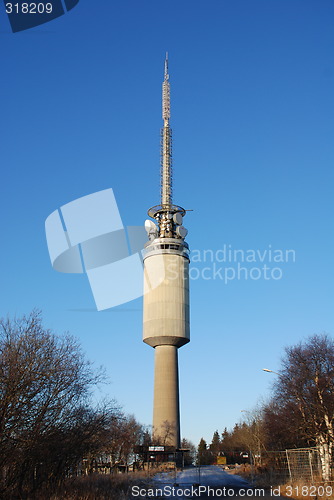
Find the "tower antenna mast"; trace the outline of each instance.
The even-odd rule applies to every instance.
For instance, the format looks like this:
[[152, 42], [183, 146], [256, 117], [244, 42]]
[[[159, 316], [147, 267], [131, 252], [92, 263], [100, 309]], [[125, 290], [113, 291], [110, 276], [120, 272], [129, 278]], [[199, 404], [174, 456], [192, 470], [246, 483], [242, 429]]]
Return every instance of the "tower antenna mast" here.
[[166, 238], [179, 238], [184, 239], [187, 230], [178, 228], [182, 223], [182, 219], [187, 212], [182, 207], [173, 204], [172, 195], [172, 130], [170, 126], [170, 87], [168, 67], [168, 53], [166, 53], [164, 68], [164, 79], [162, 85], [162, 112], [163, 126], [161, 129], [161, 190], [161, 204], [153, 207], [148, 210], [148, 215], [158, 222], [157, 229], [159, 237]]
[[163, 127], [161, 130], [161, 207], [169, 209], [172, 205], [172, 131], [169, 124], [170, 116], [170, 87], [168, 69], [168, 53], [166, 53], [164, 72], [164, 80], [162, 86], [162, 109]]

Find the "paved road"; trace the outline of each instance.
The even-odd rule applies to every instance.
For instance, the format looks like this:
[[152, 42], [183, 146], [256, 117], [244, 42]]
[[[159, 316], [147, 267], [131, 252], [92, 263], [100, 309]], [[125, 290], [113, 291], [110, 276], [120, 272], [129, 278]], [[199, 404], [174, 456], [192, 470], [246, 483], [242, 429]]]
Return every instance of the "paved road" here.
[[131, 498], [145, 499], [149, 498], [154, 499], [186, 499], [190, 500], [195, 499], [219, 499], [243, 500], [251, 498], [257, 499], [274, 500], [283, 497], [271, 496], [270, 492], [266, 492], [262, 489], [254, 487], [248, 482], [239, 476], [230, 474], [226, 472], [218, 466], [207, 466], [199, 468], [187, 468], [181, 472], [173, 473], [161, 473], [156, 475], [147, 487], [140, 489], [133, 489]]

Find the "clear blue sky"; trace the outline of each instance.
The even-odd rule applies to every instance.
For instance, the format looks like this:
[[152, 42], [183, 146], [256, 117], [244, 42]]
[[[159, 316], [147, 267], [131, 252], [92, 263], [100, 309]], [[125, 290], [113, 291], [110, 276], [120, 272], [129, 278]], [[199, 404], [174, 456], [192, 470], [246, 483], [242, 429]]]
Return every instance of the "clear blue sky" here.
[[[267, 398], [273, 376], [260, 371], [265, 366], [277, 371], [284, 346], [294, 344], [313, 333], [333, 332], [333, 245], [334, 7], [332, 0], [208, 0], [132, 1], [82, 0], [71, 12], [41, 27], [13, 34], [1, 6], [1, 151], [1, 316], [26, 313], [35, 307], [42, 309], [46, 325], [61, 333], [67, 330], [79, 338], [90, 360], [106, 367], [112, 383], [101, 388], [96, 397], [113, 396], [142, 423], [151, 424], [154, 350], [142, 343], [142, 299], [104, 312], [96, 312], [86, 276], [55, 273], [50, 264], [44, 233], [44, 220], [54, 209], [80, 197], [112, 186], [125, 225], [142, 225], [149, 207], [159, 202], [159, 148], [161, 120], [161, 87], [165, 51], [169, 51], [172, 92], [172, 124], [174, 139], [174, 202], [192, 210], [185, 219], [190, 247], [203, 255], [203, 249], [220, 250], [226, 245], [240, 250], [294, 249], [296, 261], [266, 265], [282, 269], [282, 279], [237, 280], [201, 279], [191, 281], [191, 342], [180, 350], [181, 419], [183, 436], [197, 443], [202, 436], [210, 442], [214, 431], [233, 426], [261, 397]], [[205, 263], [191, 264], [201, 273]], [[263, 267], [258, 261], [247, 266]]]

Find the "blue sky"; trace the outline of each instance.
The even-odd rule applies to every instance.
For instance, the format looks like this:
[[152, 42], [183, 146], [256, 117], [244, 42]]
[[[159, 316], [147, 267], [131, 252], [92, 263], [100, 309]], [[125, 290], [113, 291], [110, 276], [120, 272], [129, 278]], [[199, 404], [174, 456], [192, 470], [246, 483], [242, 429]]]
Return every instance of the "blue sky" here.
[[[296, 262], [266, 263], [281, 270], [282, 279], [234, 279], [225, 284], [221, 278], [191, 280], [191, 343], [179, 350], [182, 434], [197, 443], [202, 436], [210, 442], [214, 431], [230, 427], [242, 418], [241, 410], [250, 410], [260, 398], [268, 397], [273, 376], [260, 371], [264, 366], [278, 371], [284, 346], [294, 344], [315, 333], [333, 333], [333, 147], [334, 109], [333, 88], [334, 6], [332, 1], [266, 0], [152, 1], [95, 2], [82, 0], [71, 12], [41, 27], [12, 34], [3, 7], [0, 12], [1, 62], [1, 219], [1, 316], [26, 313], [35, 307], [42, 308], [45, 324], [58, 332], [69, 331], [79, 338], [90, 360], [106, 367], [111, 383], [100, 388], [95, 397], [114, 396], [128, 413], [134, 413], [141, 423], [151, 424], [153, 383], [153, 349], [142, 343], [142, 299], [102, 312], [96, 312], [86, 276], [56, 273], [51, 266], [45, 241], [44, 222], [48, 215], [60, 206], [82, 196], [113, 187], [124, 225], [143, 225], [147, 209], [159, 202], [159, 148], [161, 120], [161, 88], [165, 51], [169, 52], [171, 81], [175, 203], [191, 209], [184, 222], [190, 233], [187, 239], [192, 250], [221, 250], [225, 246], [243, 250], [294, 249]], [[191, 264], [200, 273], [206, 263]], [[264, 266], [258, 261], [247, 268]]]

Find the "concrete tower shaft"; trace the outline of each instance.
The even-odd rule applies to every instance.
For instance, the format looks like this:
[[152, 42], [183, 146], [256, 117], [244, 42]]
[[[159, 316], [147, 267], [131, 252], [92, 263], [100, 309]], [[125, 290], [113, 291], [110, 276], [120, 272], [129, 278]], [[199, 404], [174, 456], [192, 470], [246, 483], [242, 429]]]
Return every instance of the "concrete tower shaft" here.
[[184, 249], [178, 251], [160, 247], [177, 246], [178, 240], [173, 244], [159, 244], [154, 242], [146, 249], [147, 253], [144, 259], [144, 303], [143, 326], [143, 341], [153, 347], [160, 345], [171, 345], [179, 347], [189, 342], [190, 338], [189, 315], [189, 259]]
[[160, 345], [155, 348], [155, 363], [154, 386], [154, 401], [153, 420], [154, 438], [161, 437], [161, 445], [165, 442], [169, 445], [173, 445], [176, 449], [180, 447], [180, 421], [179, 398], [178, 358], [178, 351], [176, 346], [172, 345]]

